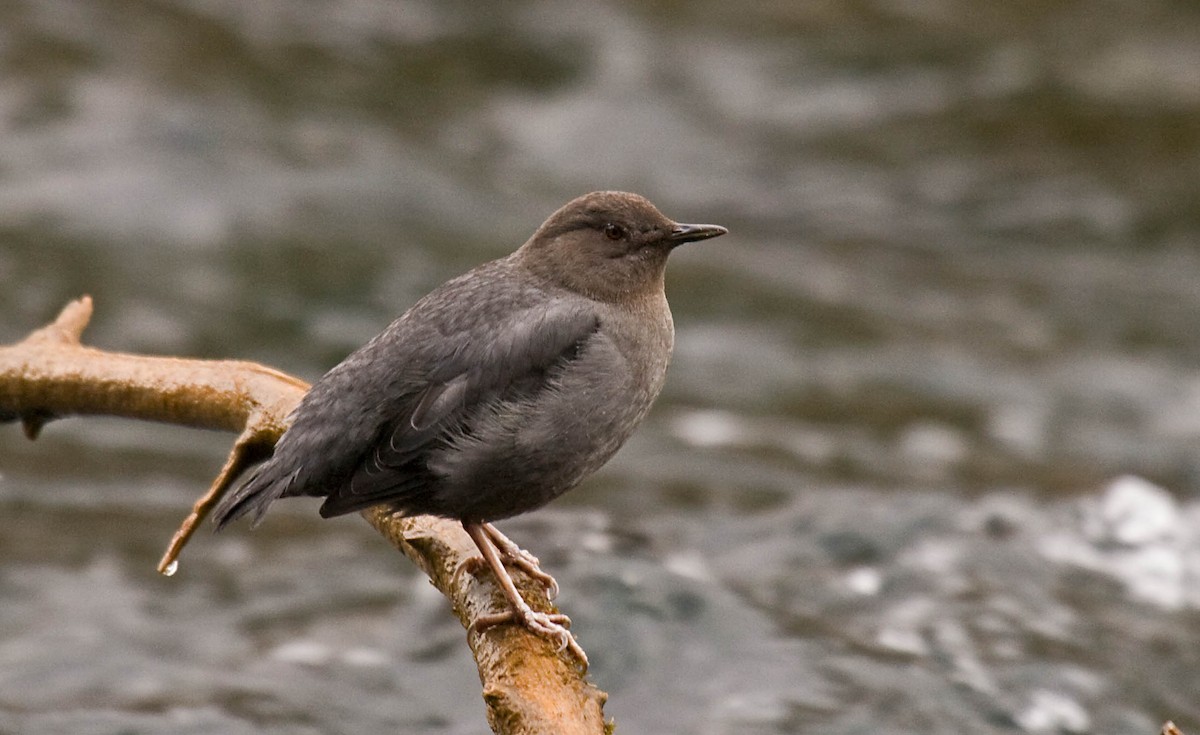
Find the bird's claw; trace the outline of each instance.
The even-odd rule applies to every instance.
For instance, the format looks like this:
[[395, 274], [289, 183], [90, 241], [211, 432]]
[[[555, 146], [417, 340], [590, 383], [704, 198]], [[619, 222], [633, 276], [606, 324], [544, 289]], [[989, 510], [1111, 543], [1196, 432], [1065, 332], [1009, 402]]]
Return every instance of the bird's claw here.
[[541, 572], [536, 557], [524, 551], [490, 524], [464, 522], [463, 526], [482, 554], [482, 558], [493, 573], [508, 603], [507, 611], [477, 616], [471, 627], [474, 632], [480, 632], [498, 624], [509, 622], [518, 623], [534, 634], [557, 642], [557, 652], [569, 649], [582, 664], [583, 673], [588, 669], [588, 658], [568, 629], [572, 622], [566, 615], [559, 613], [546, 613], [534, 611], [520, 594], [504, 564], [505, 560], [544, 583], [550, 598], [557, 592], [557, 584], [550, 575]]
[[548, 600], [552, 601], [558, 596], [559, 586], [556, 580], [549, 574], [542, 571], [539, 566], [540, 562], [534, 555], [515, 546], [515, 553], [504, 553], [505, 560], [512, 566], [520, 569], [540, 583], [543, 587]]
[[540, 569], [540, 562], [538, 558], [529, 552], [521, 548], [491, 524], [484, 524], [483, 528], [503, 559], [511, 566], [520, 569], [540, 583], [543, 587], [548, 600], [554, 601], [559, 592], [559, 585], [553, 577]]
[[589, 665], [588, 657], [569, 630], [571, 622], [567, 615], [559, 613], [546, 613], [535, 611], [526, 606], [522, 609], [512, 609], [502, 612], [479, 616], [472, 626], [476, 632], [481, 632], [496, 625], [509, 622], [519, 623], [534, 633], [557, 642], [556, 653], [569, 649], [582, 664], [585, 674]]

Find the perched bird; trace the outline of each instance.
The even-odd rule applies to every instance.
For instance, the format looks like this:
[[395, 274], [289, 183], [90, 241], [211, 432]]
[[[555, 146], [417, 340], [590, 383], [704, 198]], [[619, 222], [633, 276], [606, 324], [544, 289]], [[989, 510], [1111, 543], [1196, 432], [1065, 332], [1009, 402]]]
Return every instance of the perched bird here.
[[676, 246], [725, 234], [723, 226], [676, 224], [640, 195], [598, 191], [573, 200], [551, 215], [517, 251], [451, 280], [429, 293], [378, 335], [318, 380], [300, 402], [271, 456], [219, 504], [213, 515], [218, 529], [249, 513], [257, 524], [274, 499], [292, 496], [324, 496], [320, 514], [327, 518], [383, 504], [407, 515], [430, 514], [460, 521], [497, 577], [511, 609], [479, 620], [481, 628], [513, 619], [585, 656], [567, 630], [568, 618], [532, 611], [516, 589], [502, 562], [525, 569], [555, 593], [556, 583], [538, 568], [537, 560], [501, 534], [490, 522], [535, 510], [571, 488], [607, 461], [641, 422], [662, 387], [673, 344], [674, 327], [663, 288], [667, 256]]

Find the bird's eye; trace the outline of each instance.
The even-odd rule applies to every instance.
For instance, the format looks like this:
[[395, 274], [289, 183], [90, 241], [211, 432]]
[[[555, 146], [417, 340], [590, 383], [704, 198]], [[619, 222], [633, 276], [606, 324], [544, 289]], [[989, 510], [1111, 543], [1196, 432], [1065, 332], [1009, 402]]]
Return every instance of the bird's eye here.
[[616, 241], [626, 238], [626, 230], [621, 226], [614, 223], [609, 223], [604, 226], [603, 230], [604, 234], [609, 240]]

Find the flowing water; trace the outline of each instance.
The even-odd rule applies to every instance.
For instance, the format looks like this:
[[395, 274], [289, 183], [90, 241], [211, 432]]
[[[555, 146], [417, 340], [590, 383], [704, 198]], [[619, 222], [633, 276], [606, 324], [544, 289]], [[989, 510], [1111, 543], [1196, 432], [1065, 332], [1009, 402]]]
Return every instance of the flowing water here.
[[[644, 192], [674, 219], [725, 224], [732, 234], [676, 252], [667, 279], [679, 335], [667, 389], [646, 425], [607, 468], [547, 509], [502, 525], [552, 571], [621, 733], [1154, 733], [1166, 718], [1200, 732], [1200, 70], [1200, 7], [1180, 0], [1012, 3], [883, 0], [861, 3], [313, 2], [19, 0], [0, 7], [0, 342], [14, 341], [82, 292], [97, 299], [90, 344], [130, 352], [257, 360], [312, 380], [440, 281], [515, 247], [561, 202], [593, 188]], [[321, 522], [308, 501], [281, 502], [261, 529], [199, 535], [170, 579], [153, 569], [175, 526], [219, 468], [233, 436], [111, 419], [65, 419], [29, 443], [14, 424], [0, 427], [0, 733], [486, 733], [482, 704], [461, 628], [423, 578], [356, 517]]]

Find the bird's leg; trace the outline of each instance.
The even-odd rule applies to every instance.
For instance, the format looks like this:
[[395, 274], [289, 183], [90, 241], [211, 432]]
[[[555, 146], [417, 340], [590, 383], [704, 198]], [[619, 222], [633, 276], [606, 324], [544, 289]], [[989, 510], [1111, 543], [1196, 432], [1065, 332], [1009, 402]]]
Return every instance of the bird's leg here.
[[[540, 569], [540, 562], [537, 557], [522, 549], [490, 523], [483, 523], [482, 527], [499, 554], [503, 563], [518, 568], [541, 583], [548, 599], [552, 601], [557, 597], [559, 590], [558, 584], [554, 578]], [[483, 556], [469, 558], [461, 568], [475, 574], [481, 567], [486, 567], [487, 563]]]
[[540, 569], [540, 562], [535, 556], [521, 548], [498, 529], [492, 523], [482, 523], [482, 527], [487, 536], [499, 552], [502, 560], [513, 566], [522, 570], [527, 574], [542, 583], [548, 599], [552, 601], [557, 597], [559, 590], [558, 584], [554, 578]]
[[512, 621], [520, 623], [535, 633], [555, 640], [558, 644], [558, 650], [570, 649], [583, 664], [585, 672], [588, 665], [587, 656], [569, 631], [570, 620], [566, 615], [555, 613], [551, 614], [535, 611], [524, 601], [507, 571], [504, 567], [497, 549], [486, 530], [485, 524], [463, 522], [463, 527], [479, 549], [484, 559], [493, 572], [502, 591], [509, 604], [510, 609], [504, 612], [479, 616], [473, 625], [475, 631], [481, 631], [498, 624]]

